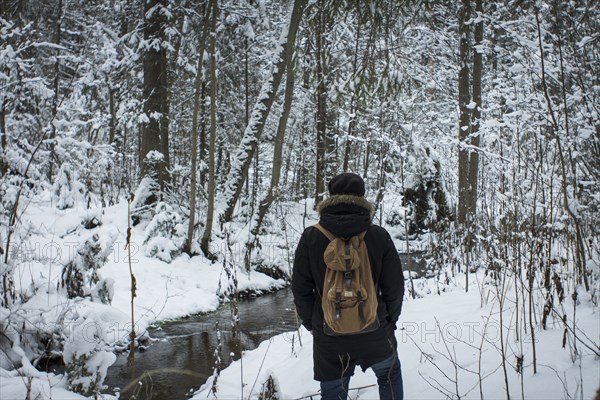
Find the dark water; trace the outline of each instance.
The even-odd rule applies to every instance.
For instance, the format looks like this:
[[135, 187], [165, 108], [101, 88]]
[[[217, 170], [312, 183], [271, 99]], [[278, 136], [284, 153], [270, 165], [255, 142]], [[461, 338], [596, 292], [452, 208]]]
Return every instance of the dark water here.
[[144, 352], [135, 352], [135, 368], [128, 367], [127, 354], [119, 355], [116, 362], [109, 369], [105, 383], [109, 388], [104, 392], [113, 394], [119, 387], [121, 394], [120, 399], [184, 399], [200, 387], [212, 373], [215, 360], [214, 352], [218, 345], [216, 323], [218, 322], [221, 338], [221, 347], [220, 356], [223, 368], [233, 360], [238, 359], [241, 351], [254, 349], [263, 341], [274, 335], [295, 329], [295, 317], [291, 290], [287, 288], [277, 292], [245, 300], [239, 302], [240, 332], [234, 332], [231, 326], [231, 304], [225, 304], [215, 312], [180, 321], [163, 324], [160, 328], [151, 329], [149, 333], [152, 340]]
[[428, 252], [424, 251], [414, 251], [410, 253], [399, 253], [399, 255], [402, 265], [404, 271], [409, 271], [413, 272], [413, 276], [423, 277], [428, 276], [433, 272], [427, 270], [427, 260]]

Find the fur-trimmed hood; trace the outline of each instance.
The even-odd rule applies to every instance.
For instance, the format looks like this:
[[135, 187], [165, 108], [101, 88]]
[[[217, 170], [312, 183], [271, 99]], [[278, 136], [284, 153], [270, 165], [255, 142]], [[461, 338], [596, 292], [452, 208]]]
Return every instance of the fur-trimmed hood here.
[[341, 195], [333, 195], [322, 201], [317, 205], [317, 210], [320, 216], [321, 214], [322, 216], [323, 210], [331, 206], [340, 205], [349, 205], [358, 206], [366, 209], [372, 217], [374, 211], [374, 207], [372, 203], [367, 200], [363, 197], [352, 195], [343, 194]]
[[341, 195], [333, 195], [318, 204], [317, 209], [319, 213], [319, 224], [336, 236], [341, 237], [349, 237], [355, 235], [368, 229], [371, 224], [374, 208], [371, 203], [361, 196], [343, 194]]

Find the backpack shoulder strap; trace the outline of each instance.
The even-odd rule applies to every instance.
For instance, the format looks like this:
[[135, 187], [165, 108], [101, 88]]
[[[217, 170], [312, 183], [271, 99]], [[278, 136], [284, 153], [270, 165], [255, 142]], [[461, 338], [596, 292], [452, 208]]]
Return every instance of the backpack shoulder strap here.
[[319, 224], [312, 225], [320, 231], [331, 241], [333, 241], [336, 237], [334, 235]]

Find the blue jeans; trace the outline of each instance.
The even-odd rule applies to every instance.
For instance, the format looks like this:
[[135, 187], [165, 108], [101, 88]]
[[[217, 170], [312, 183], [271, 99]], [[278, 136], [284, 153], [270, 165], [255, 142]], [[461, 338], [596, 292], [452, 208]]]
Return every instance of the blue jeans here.
[[[376, 375], [379, 389], [379, 400], [403, 400], [403, 385], [400, 362], [396, 353], [390, 357], [384, 360], [374, 364], [370, 367]], [[346, 400], [348, 394], [350, 375], [336, 380], [320, 382], [322, 400]]]

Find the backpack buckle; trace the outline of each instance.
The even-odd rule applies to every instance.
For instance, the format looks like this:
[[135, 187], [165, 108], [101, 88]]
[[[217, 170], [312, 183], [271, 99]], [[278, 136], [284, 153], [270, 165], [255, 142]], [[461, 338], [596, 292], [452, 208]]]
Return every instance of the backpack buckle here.
[[341, 316], [341, 292], [336, 292], [335, 303], [335, 313], [334, 320], [338, 320]]

